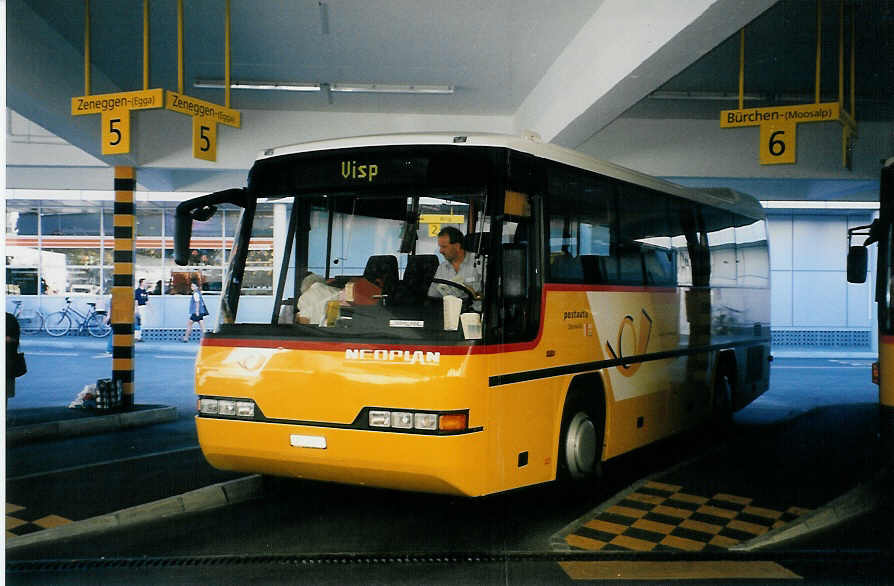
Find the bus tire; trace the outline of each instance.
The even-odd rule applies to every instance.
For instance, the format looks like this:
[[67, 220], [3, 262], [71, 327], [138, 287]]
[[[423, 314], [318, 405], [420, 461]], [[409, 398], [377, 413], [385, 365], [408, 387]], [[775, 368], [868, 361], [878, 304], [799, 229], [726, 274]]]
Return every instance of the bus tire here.
[[562, 419], [558, 457], [559, 463], [559, 478], [563, 480], [578, 481], [582, 482], [601, 476], [601, 458], [604, 427], [604, 418], [599, 410], [590, 405], [578, 395], [566, 403]]

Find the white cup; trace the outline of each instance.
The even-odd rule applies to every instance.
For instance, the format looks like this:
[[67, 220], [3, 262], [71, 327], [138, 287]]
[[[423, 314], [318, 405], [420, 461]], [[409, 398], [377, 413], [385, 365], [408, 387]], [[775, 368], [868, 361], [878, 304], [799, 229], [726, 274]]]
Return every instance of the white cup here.
[[480, 314], [476, 313], [461, 313], [460, 318], [463, 329], [464, 337], [469, 340], [482, 338], [482, 324]]
[[458, 297], [449, 295], [443, 297], [444, 325], [444, 330], [458, 330], [459, 320], [462, 305], [462, 299]]
[[285, 304], [281, 306], [280, 311], [278, 323], [282, 325], [283, 324], [290, 324], [294, 323], [294, 307], [290, 304]]

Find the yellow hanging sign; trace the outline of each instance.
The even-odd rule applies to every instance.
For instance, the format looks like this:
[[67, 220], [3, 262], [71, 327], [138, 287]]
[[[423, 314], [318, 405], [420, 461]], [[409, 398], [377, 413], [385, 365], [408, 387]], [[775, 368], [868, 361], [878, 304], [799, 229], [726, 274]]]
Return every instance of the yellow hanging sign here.
[[193, 116], [193, 155], [195, 158], [211, 161], [216, 161], [216, 131], [217, 125], [214, 119], [205, 117]]
[[126, 154], [130, 152], [130, 110], [159, 108], [163, 107], [163, 89], [151, 89], [147, 90], [81, 96], [71, 98], [71, 112], [73, 116], [97, 114], [101, 114], [101, 151], [103, 155], [118, 154]]
[[720, 111], [720, 128], [737, 128], [751, 126], [760, 126], [759, 162], [763, 165], [778, 164], [794, 164], [796, 160], [796, 132], [797, 124], [811, 122], [840, 122], [847, 127], [855, 127], [855, 123], [841, 108], [839, 102], [828, 102], [787, 106], [728, 110]]
[[150, 109], [163, 107], [163, 89], [154, 89], [75, 97], [71, 98], [71, 112], [73, 116], [89, 114], [97, 114], [108, 111], [120, 110]]
[[419, 223], [430, 224], [434, 223], [438, 224], [442, 223], [447, 224], [461, 224], [465, 221], [465, 217], [462, 215], [456, 215], [446, 214], [442, 215], [438, 214], [421, 214], [419, 218]]
[[216, 161], [216, 134], [217, 124], [225, 124], [232, 127], [241, 128], [241, 113], [237, 110], [171, 91], [167, 91], [165, 101], [166, 109], [193, 117], [193, 157], [209, 161]]
[[761, 165], [778, 164], [793, 164], [797, 161], [795, 155], [796, 145], [796, 132], [797, 124], [793, 122], [768, 122], [760, 125], [760, 138], [759, 161]]
[[125, 154], [130, 152], [130, 115], [129, 110], [123, 110], [103, 111], [101, 115], [101, 130], [102, 154]]
[[794, 123], [811, 122], [823, 122], [838, 121], [840, 117], [840, 105], [836, 102], [830, 102], [788, 106], [721, 111], [720, 118], [720, 128], [730, 128], [761, 125], [767, 123], [775, 123], [790, 122]]

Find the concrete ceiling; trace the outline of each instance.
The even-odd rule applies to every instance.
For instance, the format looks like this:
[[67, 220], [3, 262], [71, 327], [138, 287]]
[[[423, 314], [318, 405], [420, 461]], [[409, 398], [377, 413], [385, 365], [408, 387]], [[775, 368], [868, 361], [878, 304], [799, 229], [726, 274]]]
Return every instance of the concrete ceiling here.
[[[202, 174], [247, 167], [254, 153], [267, 146], [346, 134], [411, 130], [537, 131], [545, 140], [576, 147], [624, 114], [667, 117], [717, 115], [716, 93], [737, 91], [738, 29], [747, 25], [746, 93], [760, 95], [765, 103], [781, 103], [787, 94], [813, 95], [816, 2], [810, 0], [565, 0], [557, 4], [523, 0], [232, 0], [232, 80], [335, 83], [451, 84], [456, 92], [446, 95], [343, 94], [232, 90], [231, 106], [243, 112], [243, 129], [228, 131], [226, 148], [240, 155], [220, 154], [217, 168], [191, 158], [187, 125], [179, 114], [156, 111], [140, 113], [142, 139], [131, 156], [103, 157], [99, 154], [99, 125], [97, 116], [71, 117], [69, 98], [83, 94], [84, 2], [68, 0], [7, 0], [7, 100], [10, 108], [108, 164], [131, 164], [160, 173]], [[138, 0], [91, 0], [91, 94], [142, 89], [142, 2]], [[892, 0], [851, 0], [857, 11], [858, 113], [892, 120]], [[184, 92], [218, 104], [224, 102], [224, 90], [194, 88], [194, 80], [224, 78], [224, 0], [185, 1]], [[151, 0], [150, 86], [177, 91], [177, 0]], [[823, 17], [823, 98], [837, 92], [837, 2], [826, 1]], [[176, 137], [177, 151], [164, 138]], [[667, 100], [683, 91], [687, 98]]]
[[[781, 0], [747, 25], [745, 37], [745, 92], [749, 99], [746, 107], [808, 103], [814, 101], [816, 62], [816, 2], [812, 0]], [[845, 105], [850, 109], [850, 53], [853, 39], [855, 70], [856, 117], [863, 121], [894, 121], [894, 64], [894, 3], [890, 0], [849, 0], [844, 4], [845, 44]], [[724, 108], [734, 108], [738, 86], [740, 39], [736, 33], [658, 89], [657, 99], [643, 101], [630, 113], [652, 117], [717, 117], [717, 94], [726, 93], [731, 96]], [[822, 2], [821, 55], [821, 101], [836, 101], [838, 97], [840, 2], [826, 0]], [[691, 93], [686, 100], [672, 100], [673, 94]]]

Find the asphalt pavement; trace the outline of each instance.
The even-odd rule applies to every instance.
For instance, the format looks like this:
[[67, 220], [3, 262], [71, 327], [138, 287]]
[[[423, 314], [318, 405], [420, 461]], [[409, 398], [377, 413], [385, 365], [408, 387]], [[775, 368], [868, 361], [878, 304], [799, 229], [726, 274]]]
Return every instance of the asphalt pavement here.
[[[893, 541], [890, 470], [877, 444], [877, 390], [868, 380], [869, 360], [857, 358], [821, 359], [788, 358], [774, 362], [770, 391], [736, 416], [738, 434], [698, 457], [642, 479], [554, 535], [551, 546], [570, 555], [627, 551], [674, 551], [663, 542], [681, 546], [680, 551], [711, 551], [711, 546], [736, 547], [755, 545], [771, 547], [794, 543], [814, 548], [845, 549], [855, 544], [870, 549]], [[136, 346], [136, 411], [150, 412], [175, 407], [178, 417], [169, 423], [147, 422], [155, 430], [170, 430], [149, 435], [126, 423], [94, 440], [74, 438], [66, 433], [7, 448], [7, 555], [45, 556], [53, 540], [89, 537], [155, 520], [176, 517], [263, 496], [261, 479], [216, 471], [208, 466], [196, 445], [192, 423], [194, 403], [192, 375], [196, 344], [145, 342]], [[29, 367], [7, 412], [7, 432], [47, 422], [98, 420], [115, 415], [66, 408], [83, 385], [111, 374], [111, 358], [105, 355], [105, 340], [27, 338], [22, 341]], [[57, 453], [71, 448], [90, 450], [90, 455]], [[148, 439], [174, 436], [176, 442]]]
[[[12, 418], [17, 410], [41, 407], [66, 407], [73, 402], [85, 385], [94, 384], [98, 378], [111, 378], [112, 356], [107, 351], [107, 339], [87, 336], [68, 336], [53, 338], [46, 335], [22, 336], [20, 346], [26, 357], [28, 372], [16, 381], [16, 396], [7, 403]], [[134, 344], [135, 359], [134, 398], [136, 404], [151, 404], [175, 407], [180, 415], [191, 417], [195, 409], [193, 389], [193, 370], [198, 343], [162, 342], [146, 342]]]

